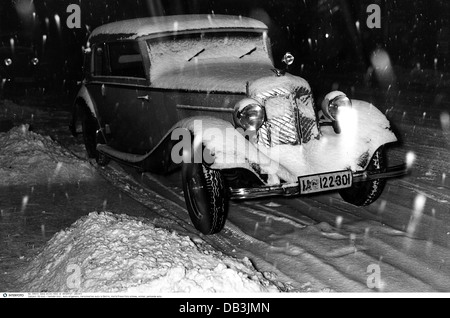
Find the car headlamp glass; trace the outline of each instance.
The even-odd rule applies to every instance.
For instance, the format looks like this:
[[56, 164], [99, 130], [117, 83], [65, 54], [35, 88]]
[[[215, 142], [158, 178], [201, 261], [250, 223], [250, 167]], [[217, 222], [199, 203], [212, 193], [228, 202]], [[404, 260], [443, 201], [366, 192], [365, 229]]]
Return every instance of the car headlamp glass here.
[[12, 64], [13, 62], [11, 58], [7, 58], [4, 60], [4, 64], [7, 66], [13, 65]]
[[234, 120], [236, 124], [246, 130], [252, 131], [256, 131], [263, 125], [265, 118], [265, 111], [263, 106], [259, 104], [256, 100], [249, 98], [245, 98], [236, 104], [234, 114]]
[[325, 116], [330, 119], [334, 121], [337, 121], [338, 117], [338, 113], [339, 109], [344, 107], [349, 108], [353, 107], [352, 106], [352, 102], [351, 101], [344, 93], [340, 92], [332, 92], [326, 96], [322, 104], [322, 110]]

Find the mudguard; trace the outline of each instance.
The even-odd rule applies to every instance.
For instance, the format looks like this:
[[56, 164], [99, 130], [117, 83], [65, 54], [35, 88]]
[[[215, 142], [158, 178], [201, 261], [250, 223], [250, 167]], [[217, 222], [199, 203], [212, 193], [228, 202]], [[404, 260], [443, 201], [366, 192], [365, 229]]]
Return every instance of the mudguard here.
[[96, 106], [94, 101], [85, 85], [82, 85], [75, 99], [75, 103], [76, 103], [80, 100], [83, 100], [86, 105], [90, 110], [93, 116], [96, 118], [97, 116]]
[[78, 118], [79, 107], [77, 106], [81, 105], [80, 101], [82, 101], [86, 106], [89, 110], [94, 118], [97, 118], [97, 114], [96, 107], [95, 103], [85, 85], [82, 85], [75, 99], [75, 101], [72, 108], [72, 114], [69, 125], [69, 128], [73, 136], [77, 136], [76, 126], [76, 122]]

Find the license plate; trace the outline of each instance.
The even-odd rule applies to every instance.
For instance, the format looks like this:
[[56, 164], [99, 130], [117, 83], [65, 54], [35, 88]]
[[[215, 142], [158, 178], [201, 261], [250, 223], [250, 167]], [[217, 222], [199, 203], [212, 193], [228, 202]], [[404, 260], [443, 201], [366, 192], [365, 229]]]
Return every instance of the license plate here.
[[341, 189], [350, 188], [353, 183], [353, 177], [351, 171], [344, 171], [340, 172], [330, 173], [309, 176], [303, 177], [299, 177], [299, 185], [301, 194], [307, 194], [316, 193]]

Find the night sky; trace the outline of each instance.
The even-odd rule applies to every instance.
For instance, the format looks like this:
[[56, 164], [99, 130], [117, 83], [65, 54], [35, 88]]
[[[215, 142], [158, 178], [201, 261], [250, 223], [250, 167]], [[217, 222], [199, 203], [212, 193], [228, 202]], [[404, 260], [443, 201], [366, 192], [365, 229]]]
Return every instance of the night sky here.
[[[302, 63], [297, 63], [293, 71], [307, 70], [314, 71], [335, 71], [347, 68], [366, 67], [371, 52], [378, 47], [386, 48], [395, 64], [410, 68], [420, 63], [421, 67], [448, 70], [448, 65], [450, 30], [450, 4], [443, 0], [390, 1], [382, 0], [240, 0], [189, 0], [136, 0], [132, 1], [114, 0], [93, 1], [82, 0], [0, 0], [0, 34], [5, 45], [9, 45], [9, 38], [16, 37], [16, 44], [31, 42], [42, 52], [44, 60], [51, 60], [56, 70], [66, 67], [69, 76], [79, 77], [82, 63], [82, 47], [90, 33], [95, 27], [110, 22], [138, 17], [198, 13], [235, 14], [257, 18], [269, 25], [275, 61], [279, 61], [282, 55], [287, 51], [292, 52]], [[365, 24], [367, 18], [366, 7], [372, 3], [378, 3], [382, 9], [382, 29], [368, 29]], [[82, 29], [67, 29], [66, 20], [69, 15], [66, 11], [68, 4], [80, 4], [82, 19]]]

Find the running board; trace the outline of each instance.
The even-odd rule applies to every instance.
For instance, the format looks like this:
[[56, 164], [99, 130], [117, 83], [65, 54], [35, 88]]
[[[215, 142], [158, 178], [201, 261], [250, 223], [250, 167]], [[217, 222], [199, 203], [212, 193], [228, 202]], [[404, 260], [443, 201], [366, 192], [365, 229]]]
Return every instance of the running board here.
[[102, 144], [98, 144], [97, 146], [97, 150], [102, 153], [110, 157], [112, 157], [120, 160], [126, 162], [132, 163], [134, 164], [139, 163], [143, 161], [148, 158], [149, 154], [141, 155], [137, 155], [129, 153], [121, 152], [112, 148], [112, 147]]

